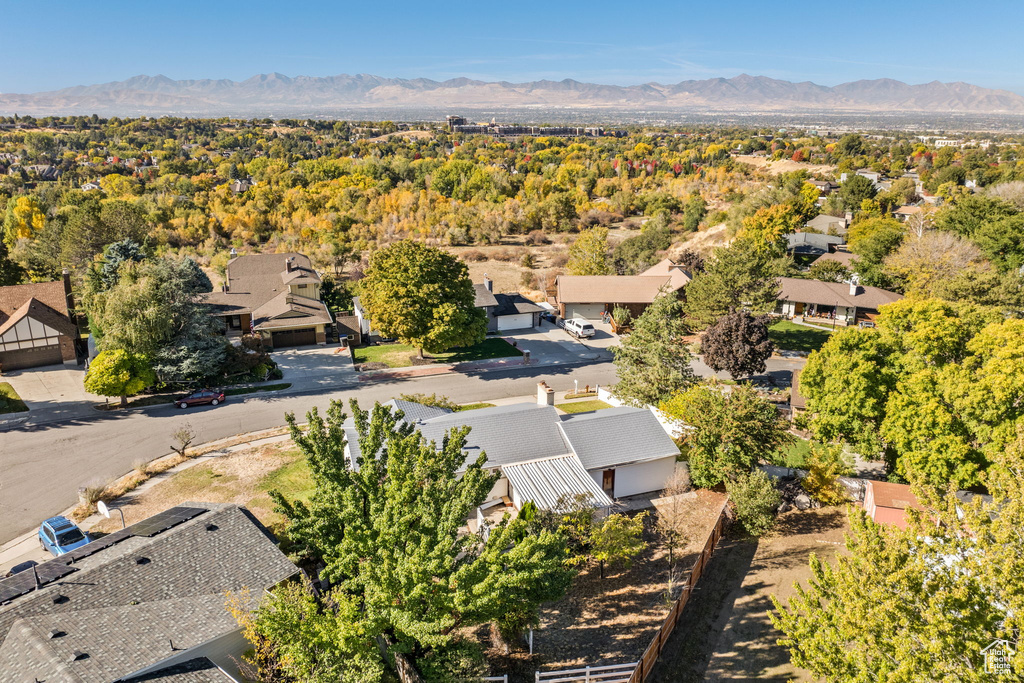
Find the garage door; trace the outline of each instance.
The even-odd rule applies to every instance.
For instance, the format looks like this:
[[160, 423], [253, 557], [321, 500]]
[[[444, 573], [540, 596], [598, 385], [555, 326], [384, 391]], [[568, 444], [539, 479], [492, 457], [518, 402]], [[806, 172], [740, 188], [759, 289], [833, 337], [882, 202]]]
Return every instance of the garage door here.
[[529, 313], [520, 314], [501, 316], [497, 318], [497, 327], [498, 331], [525, 329], [533, 327], [533, 314]]
[[21, 369], [63, 363], [59, 345], [48, 346], [0, 353], [0, 369], [5, 372]]
[[604, 304], [575, 304], [566, 304], [565, 309], [566, 314], [565, 319], [582, 318], [590, 320], [595, 320], [600, 318], [601, 314], [605, 309]]
[[311, 345], [316, 343], [316, 337], [315, 328], [306, 328], [302, 329], [277, 331], [272, 333], [272, 344], [275, 349], [306, 345]]

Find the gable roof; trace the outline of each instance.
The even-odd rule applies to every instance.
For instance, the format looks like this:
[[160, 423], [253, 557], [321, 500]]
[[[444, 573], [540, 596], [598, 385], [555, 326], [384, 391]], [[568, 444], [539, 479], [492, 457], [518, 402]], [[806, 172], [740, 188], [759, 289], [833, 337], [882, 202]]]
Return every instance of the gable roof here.
[[692, 274], [680, 265], [666, 258], [641, 273], [640, 276], [668, 276], [670, 280], [669, 286], [672, 290], [677, 291], [692, 280]]
[[151, 673], [125, 679], [124, 683], [227, 683], [234, 680], [228, 676], [218, 667], [206, 657], [200, 657]]
[[475, 296], [474, 306], [480, 308], [497, 306], [498, 304], [495, 296], [485, 283], [474, 284]]
[[582, 495], [588, 497], [597, 508], [610, 507], [612, 502], [593, 478], [586, 471], [577, 457], [570, 455], [559, 456], [502, 466], [502, 472], [522, 501], [533, 501], [540, 509], [558, 510], [560, 500], [567, 499]]
[[34, 298], [31, 298], [15, 311], [4, 321], [0, 325], [0, 336], [14, 327], [21, 319], [30, 318], [39, 322], [70, 338], [76, 338], [78, 334], [78, 327], [66, 316], [61, 314], [49, 306]]
[[284, 291], [252, 311], [252, 321], [255, 329], [265, 329], [294, 326], [301, 324], [330, 324], [332, 320], [329, 312], [323, 302]]
[[[214, 307], [220, 315], [254, 312], [288, 291], [288, 284], [304, 284], [321, 282], [308, 257], [302, 254], [292, 252], [277, 254], [258, 254], [238, 256], [229, 262], [227, 268], [228, 291], [214, 291], [204, 295], [204, 301]], [[293, 270], [289, 273], [287, 263], [291, 258]], [[320, 304], [325, 314], [327, 308]]]
[[805, 223], [805, 227], [811, 228], [827, 234], [831, 228], [839, 233], [845, 233], [848, 227], [847, 220], [843, 217], [837, 217], [826, 214], [820, 214]]
[[49, 307], [60, 315], [68, 317], [67, 301], [62, 280], [42, 283], [37, 283], [0, 287], [0, 323], [2, 323], [27, 302], [33, 298]]
[[798, 253], [828, 252], [831, 246], [841, 244], [845, 241], [844, 238], [838, 236], [815, 233], [801, 232], [791, 233], [786, 235], [787, 245], [788, 249]]
[[497, 306], [493, 313], [496, 317], [512, 315], [543, 312], [545, 309], [520, 294], [499, 294], [495, 295]]
[[449, 409], [425, 405], [411, 401], [399, 399], [392, 399], [382, 404], [404, 412], [404, 422], [420, 422], [452, 413]]
[[851, 252], [845, 251], [837, 251], [823, 254], [814, 260], [811, 264], [812, 266], [824, 261], [834, 261], [848, 267], [852, 266], [853, 260], [857, 258], [857, 255]]
[[875, 506], [896, 509], [904, 509], [911, 508], [919, 510], [926, 510], [925, 506], [921, 504], [913, 493], [909, 485], [878, 481], [867, 480], [867, 485], [872, 489]]
[[560, 426], [574, 452], [588, 471], [679, 455], [679, 449], [650, 410], [624, 406], [587, 413], [562, 416]]
[[875, 287], [856, 286], [856, 294], [850, 295], [850, 285], [846, 283], [836, 283], [810, 279], [804, 279], [783, 277], [779, 279], [781, 289], [778, 299], [787, 301], [862, 308], [867, 309], [877, 309], [882, 305], [903, 299], [902, 295]]
[[561, 275], [556, 278], [556, 298], [559, 303], [652, 303], [663, 288], [671, 288], [671, 278], [667, 276], [581, 276]]
[[[294, 575], [298, 570], [279, 550], [270, 536], [245, 508], [228, 504], [186, 503], [197, 515], [169, 528], [154, 527], [155, 518], [150, 518], [41, 565], [34, 570], [39, 577], [65, 575], [0, 603], [0, 672], [18, 672], [20, 681], [35, 677], [41, 680], [113, 681], [172, 657], [169, 641], [178, 649], [191, 647], [236, 630], [238, 626], [224, 608], [224, 592], [250, 588], [256, 599], [262, 591]], [[0, 589], [25, 580], [25, 572], [0, 582]], [[73, 651], [85, 652], [89, 656], [71, 662]], [[48, 635], [54, 628], [64, 634], [49, 639]], [[0, 681], [14, 680], [0, 674]]]

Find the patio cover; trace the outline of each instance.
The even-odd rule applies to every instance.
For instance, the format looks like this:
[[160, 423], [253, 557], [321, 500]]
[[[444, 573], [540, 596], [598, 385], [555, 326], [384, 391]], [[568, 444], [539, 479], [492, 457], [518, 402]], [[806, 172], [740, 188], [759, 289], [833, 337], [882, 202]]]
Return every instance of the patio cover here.
[[563, 496], [572, 497], [581, 494], [589, 495], [594, 505], [599, 508], [611, 506], [612, 502], [594, 479], [590, 476], [576, 456], [571, 454], [507, 465], [503, 465], [501, 469], [521, 501], [533, 501], [539, 508], [557, 511], [558, 502]]

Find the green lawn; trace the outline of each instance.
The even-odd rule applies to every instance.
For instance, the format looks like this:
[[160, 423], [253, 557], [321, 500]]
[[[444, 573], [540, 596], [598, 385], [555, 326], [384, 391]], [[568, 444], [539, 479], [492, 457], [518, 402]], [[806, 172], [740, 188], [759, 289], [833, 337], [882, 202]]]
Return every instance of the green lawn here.
[[0, 382], [0, 414], [8, 413], [23, 412], [29, 409], [14, 389], [10, 383]]
[[811, 352], [819, 349], [829, 338], [832, 331], [800, 325], [787, 320], [783, 320], [769, 327], [769, 335], [778, 349], [793, 351]]
[[810, 441], [796, 437], [792, 443], [783, 449], [785, 466], [793, 468], [804, 468], [806, 459], [810, 452]]
[[[439, 363], [456, 363], [497, 358], [522, 356], [522, 352], [501, 338], [491, 337], [478, 344], [471, 347], [453, 349], [443, 353], [423, 355]], [[359, 364], [373, 362], [383, 363], [392, 368], [408, 367], [413, 365], [412, 358], [419, 350], [410, 345], [397, 343], [372, 346], [364, 346], [353, 349], [354, 363]]]
[[590, 412], [603, 409], [611, 408], [612, 406], [600, 400], [594, 400], [576, 401], [569, 403], [556, 404], [557, 408], [567, 413], [573, 414], [577, 413]]
[[467, 404], [459, 406], [458, 411], [463, 412], [471, 410], [487, 408], [494, 407], [495, 404], [484, 402], [477, 403]]

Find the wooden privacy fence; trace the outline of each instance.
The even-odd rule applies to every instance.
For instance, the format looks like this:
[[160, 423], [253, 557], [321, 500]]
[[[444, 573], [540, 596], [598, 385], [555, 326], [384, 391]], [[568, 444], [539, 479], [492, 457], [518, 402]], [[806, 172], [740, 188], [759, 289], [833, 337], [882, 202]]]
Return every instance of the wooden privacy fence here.
[[723, 504], [714, 527], [707, 539], [703, 550], [695, 561], [684, 587], [659, 630], [636, 666], [628, 680], [628, 683], [643, 683], [650, 674], [671, 634], [678, 623], [688, 599], [710, 559], [721, 536], [727, 517], [726, 513], [728, 504], [728, 499]]

